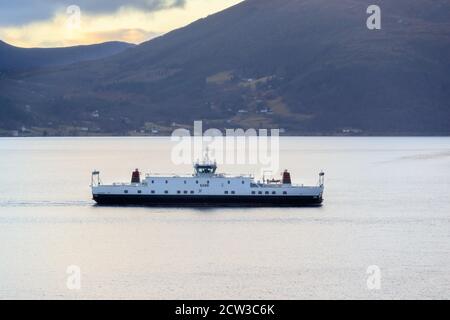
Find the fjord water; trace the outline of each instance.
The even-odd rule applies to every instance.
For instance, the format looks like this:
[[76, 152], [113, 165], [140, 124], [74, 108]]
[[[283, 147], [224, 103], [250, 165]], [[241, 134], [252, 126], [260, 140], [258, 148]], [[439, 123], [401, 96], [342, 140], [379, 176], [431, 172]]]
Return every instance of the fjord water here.
[[[137, 167], [145, 171], [182, 173], [191, 171], [190, 166], [174, 166], [171, 160], [172, 143], [166, 138], [0, 138], [0, 298], [31, 298], [35, 299], [60, 298], [83, 299], [87, 298], [212, 299], [324, 299], [333, 298], [382, 299], [447, 298], [450, 294], [450, 138], [307, 138], [281, 138], [280, 169], [289, 168], [295, 183], [316, 184], [319, 170], [326, 171], [325, 203], [319, 208], [217, 208], [205, 209], [183, 208], [97, 207], [90, 199], [90, 171], [100, 169], [104, 182], [129, 181], [131, 171]], [[69, 276], [66, 272], [69, 265], [79, 266], [81, 273], [81, 290], [69, 290], [66, 284]], [[374, 265], [380, 269], [380, 290], [369, 290], [367, 268]], [[260, 167], [223, 165], [219, 171], [260, 174]]]

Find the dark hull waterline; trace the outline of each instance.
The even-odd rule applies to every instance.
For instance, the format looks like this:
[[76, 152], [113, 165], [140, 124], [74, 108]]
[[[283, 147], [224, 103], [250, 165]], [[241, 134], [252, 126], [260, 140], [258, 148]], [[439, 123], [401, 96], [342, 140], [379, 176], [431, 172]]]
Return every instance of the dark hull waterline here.
[[196, 207], [200, 206], [205, 207], [294, 207], [315, 206], [321, 205], [322, 197], [312, 196], [196, 196], [146, 195], [94, 195], [93, 199], [98, 205], [141, 206], [170, 206], [174, 207], [191, 206]]

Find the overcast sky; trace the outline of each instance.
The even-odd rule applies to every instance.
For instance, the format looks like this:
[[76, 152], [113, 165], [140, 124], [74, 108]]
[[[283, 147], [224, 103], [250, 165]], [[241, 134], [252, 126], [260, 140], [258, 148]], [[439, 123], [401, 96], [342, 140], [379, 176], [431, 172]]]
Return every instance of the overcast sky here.
[[67, 0], [0, 0], [0, 39], [13, 45], [25, 47], [43, 47], [66, 46], [81, 44], [88, 44], [116, 40], [138, 43], [145, 41], [174, 29], [181, 27], [193, 21], [224, 9], [238, 3], [243, 0]]

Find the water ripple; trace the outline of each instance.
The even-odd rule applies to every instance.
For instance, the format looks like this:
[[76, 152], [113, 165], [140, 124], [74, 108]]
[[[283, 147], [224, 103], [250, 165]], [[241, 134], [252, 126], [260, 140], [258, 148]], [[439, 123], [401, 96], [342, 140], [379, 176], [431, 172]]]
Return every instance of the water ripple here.
[[8, 200], [4, 201], [0, 201], [0, 207], [84, 207], [93, 205], [93, 201], [85, 201], [63, 200], [59, 201], [29, 200]]

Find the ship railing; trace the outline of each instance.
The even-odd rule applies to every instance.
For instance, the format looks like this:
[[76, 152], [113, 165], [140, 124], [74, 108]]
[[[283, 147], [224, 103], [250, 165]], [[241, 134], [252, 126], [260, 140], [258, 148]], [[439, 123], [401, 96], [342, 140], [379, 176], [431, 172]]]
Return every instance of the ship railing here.
[[252, 185], [251, 186], [251, 187], [258, 188], [284, 188], [293, 187], [312, 188], [317, 188], [317, 186], [306, 186], [303, 184], [289, 184], [275, 183], [270, 184], [264, 183], [256, 183]]
[[193, 175], [182, 175], [174, 173], [148, 173], [144, 176], [147, 178], [152, 177], [166, 177], [181, 178], [185, 178], [195, 176]]
[[229, 174], [218, 174], [222, 177], [231, 178], [254, 178], [254, 175], [250, 174], [239, 174], [235, 175]]
[[[184, 178], [195, 177], [198, 176], [194, 174], [188, 175], [182, 175], [174, 173], [147, 173], [144, 178], [158, 177], [179, 178]], [[212, 176], [221, 178], [254, 178], [254, 176], [250, 174], [244, 174], [232, 175], [228, 174], [216, 173], [217, 174], [212, 174]]]
[[119, 182], [115, 182], [110, 185], [112, 186], [138, 186], [142, 184], [138, 183], [129, 183]]

